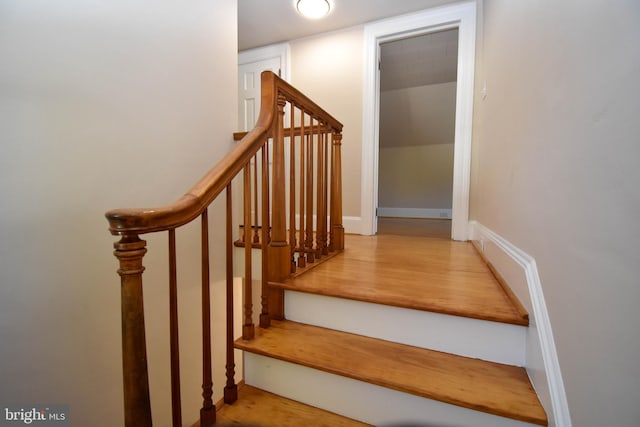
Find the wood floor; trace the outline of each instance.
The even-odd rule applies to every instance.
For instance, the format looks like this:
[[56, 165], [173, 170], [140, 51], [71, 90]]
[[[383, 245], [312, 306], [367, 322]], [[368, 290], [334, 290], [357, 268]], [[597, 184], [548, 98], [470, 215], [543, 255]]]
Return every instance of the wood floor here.
[[346, 235], [345, 240], [345, 251], [303, 275], [271, 285], [285, 289], [441, 313], [520, 325], [528, 325], [528, 318], [519, 312], [470, 242], [456, 242], [448, 239], [389, 234], [373, 236]]
[[273, 321], [269, 328], [256, 330], [256, 338], [250, 341], [236, 340], [236, 348], [274, 358], [412, 394], [531, 423], [546, 425], [547, 421], [545, 414], [523, 368], [479, 360], [380, 340], [289, 321]]
[[232, 405], [225, 405], [216, 415], [217, 421], [215, 426], [272, 427], [298, 427], [302, 426], [327, 427], [365, 427], [369, 425], [307, 405], [288, 399], [273, 394], [244, 384], [239, 390], [239, 399]]

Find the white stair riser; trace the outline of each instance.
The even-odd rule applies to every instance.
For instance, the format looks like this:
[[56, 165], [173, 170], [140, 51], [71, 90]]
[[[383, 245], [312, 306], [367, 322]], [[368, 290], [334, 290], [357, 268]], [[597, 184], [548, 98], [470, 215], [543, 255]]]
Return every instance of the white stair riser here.
[[291, 291], [285, 291], [285, 317], [289, 320], [357, 334], [429, 349], [506, 364], [521, 366], [525, 366], [526, 328], [521, 326], [401, 308]]
[[437, 427], [533, 427], [533, 424], [522, 422], [420, 397], [352, 379], [267, 357], [245, 352], [245, 382], [252, 386], [332, 412], [371, 424], [379, 427], [409, 425], [421, 425]]

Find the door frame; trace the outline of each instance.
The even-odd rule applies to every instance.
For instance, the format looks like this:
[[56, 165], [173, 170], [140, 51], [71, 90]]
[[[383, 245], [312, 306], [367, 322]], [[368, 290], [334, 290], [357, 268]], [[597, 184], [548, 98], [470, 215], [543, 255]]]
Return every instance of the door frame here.
[[469, 200], [474, 81], [476, 25], [476, 2], [472, 1], [430, 9], [416, 13], [383, 20], [366, 25], [364, 31], [364, 54], [363, 121], [361, 204], [361, 233], [367, 235], [375, 234], [377, 230], [376, 211], [378, 204], [379, 116], [379, 52], [381, 43], [393, 41], [437, 31], [456, 28], [459, 30], [456, 96], [456, 108], [454, 154], [454, 166], [452, 212], [452, 240], [468, 240]]

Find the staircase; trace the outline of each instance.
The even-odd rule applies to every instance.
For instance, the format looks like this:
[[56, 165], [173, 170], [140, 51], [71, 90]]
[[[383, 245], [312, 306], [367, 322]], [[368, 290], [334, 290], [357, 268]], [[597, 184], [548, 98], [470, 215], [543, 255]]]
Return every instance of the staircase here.
[[373, 425], [486, 426], [518, 426], [547, 425], [547, 418], [523, 367], [527, 316], [503, 289], [471, 244], [440, 239], [385, 235], [375, 237], [347, 236], [345, 251], [302, 275], [269, 285], [285, 291], [285, 320], [272, 323], [271, 328], [258, 330], [253, 341], [237, 340], [236, 347], [245, 351], [245, 383], [278, 395]]
[[[345, 236], [342, 220], [342, 124], [301, 92], [272, 73], [263, 72], [260, 116], [254, 130], [240, 134], [237, 146], [178, 200], [162, 207], [116, 209], [106, 213], [110, 232], [120, 238], [114, 245], [121, 291], [124, 427], [152, 427], [151, 395], [170, 394], [172, 427], [181, 427], [194, 418], [194, 389], [182, 394], [183, 383], [192, 384], [199, 373], [192, 363], [186, 363], [188, 381], [181, 381], [178, 296], [180, 292], [177, 248], [183, 226], [199, 220], [200, 256], [187, 255], [200, 261], [201, 293], [201, 345], [185, 349], [190, 356], [202, 352], [200, 427], [210, 427], [220, 422], [260, 426], [423, 425], [483, 427], [547, 425], [547, 419], [524, 369], [526, 314], [469, 243], [409, 236]], [[143, 259], [148, 250], [144, 234], [166, 233], [168, 246], [168, 326], [170, 390], [150, 390], [143, 291]], [[244, 351], [244, 388], [237, 381], [235, 347]], [[238, 276], [242, 277], [240, 325], [235, 315]], [[224, 374], [226, 381], [213, 380], [215, 370]], [[213, 337], [214, 325], [226, 331]], [[239, 238], [234, 234], [235, 226], [243, 226]], [[191, 412], [182, 416], [183, 405]]]

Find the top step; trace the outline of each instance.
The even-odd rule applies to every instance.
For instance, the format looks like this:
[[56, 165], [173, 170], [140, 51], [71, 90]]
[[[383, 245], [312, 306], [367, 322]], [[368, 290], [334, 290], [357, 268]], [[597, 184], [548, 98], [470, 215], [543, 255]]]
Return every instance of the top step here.
[[324, 263], [303, 274], [280, 283], [270, 283], [273, 287], [322, 295], [486, 320], [528, 326], [528, 315], [518, 310], [488, 267], [470, 243], [431, 238], [389, 235], [371, 236], [347, 235], [344, 252], [337, 255], [329, 262]]

